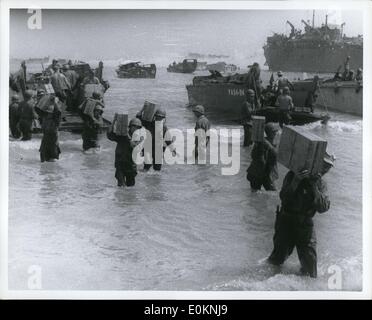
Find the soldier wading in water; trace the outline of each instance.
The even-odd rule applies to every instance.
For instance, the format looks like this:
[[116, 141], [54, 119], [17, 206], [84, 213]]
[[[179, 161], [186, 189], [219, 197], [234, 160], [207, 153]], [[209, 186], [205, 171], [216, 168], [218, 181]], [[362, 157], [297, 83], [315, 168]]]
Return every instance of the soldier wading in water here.
[[321, 173], [316, 176], [310, 176], [305, 171], [297, 175], [291, 171], [288, 172], [284, 179], [282, 188], [280, 192], [281, 206], [280, 211], [278, 207], [275, 225], [275, 232], [273, 240], [274, 244], [274, 248], [268, 260], [269, 263], [276, 265], [281, 265], [291, 254], [295, 246], [296, 247], [301, 266], [301, 273], [305, 275], [315, 278], [317, 277], [317, 266], [316, 237], [312, 219], [316, 212], [323, 213], [329, 210], [330, 202], [327, 193], [327, 188], [325, 183], [322, 178], [333, 166], [335, 158], [326, 154], [323, 161], [323, 168]]

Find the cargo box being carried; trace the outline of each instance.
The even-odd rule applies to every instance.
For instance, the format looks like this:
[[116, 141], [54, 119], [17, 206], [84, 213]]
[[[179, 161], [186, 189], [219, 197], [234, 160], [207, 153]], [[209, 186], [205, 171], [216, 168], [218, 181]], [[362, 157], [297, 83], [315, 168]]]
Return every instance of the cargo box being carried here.
[[91, 98], [93, 93], [93, 92], [97, 92], [101, 94], [102, 98], [103, 96], [105, 91], [103, 85], [101, 84], [86, 84], [84, 87], [84, 98]]
[[148, 101], [145, 101], [142, 114], [142, 120], [146, 121], [151, 122], [153, 121], [156, 110], [156, 104]]
[[127, 136], [128, 134], [128, 114], [121, 114], [115, 113], [114, 119], [113, 122], [113, 131], [116, 135], [123, 136]]
[[265, 118], [266, 117], [260, 116], [252, 116], [252, 141], [257, 142], [263, 142], [264, 138]]
[[327, 141], [305, 130], [304, 128], [291, 126], [284, 126], [283, 129], [279, 146], [278, 157], [278, 162], [297, 174], [307, 169], [310, 175], [315, 175], [321, 172], [323, 164], [323, 159], [325, 155], [327, 145]]

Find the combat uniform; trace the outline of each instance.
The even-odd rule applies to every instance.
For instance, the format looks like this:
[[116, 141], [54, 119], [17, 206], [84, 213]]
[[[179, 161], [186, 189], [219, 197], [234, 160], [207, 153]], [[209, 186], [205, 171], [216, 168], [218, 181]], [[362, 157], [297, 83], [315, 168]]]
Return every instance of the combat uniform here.
[[291, 184], [295, 176], [294, 172], [289, 171], [284, 179], [282, 188], [280, 192], [281, 204], [281, 208], [277, 213], [275, 225], [274, 244], [274, 248], [269, 258], [269, 262], [278, 265], [282, 264], [289, 256], [296, 246], [303, 273], [308, 274], [312, 277], [317, 277], [316, 237], [312, 219], [316, 212], [322, 213], [329, 210], [330, 204], [327, 194], [327, 190], [325, 182], [319, 177], [315, 178], [306, 178], [301, 181], [295, 190], [292, 190]]
[[[43, 137], [41, 143], [40, 150], [39, 148], [41, 162], [48, 161], [55, 159], [59, 159], [59, 155], [61, 152], [58, 141], [58, 129], [61, 119], [61, 112], [57, 105], [53, 103], [49, 108], [45, 108], [42, 112], [42, 125]], [[44, 111], [48, 109], [48, 111]]]
[[137, 174], [137, 168], [132, 158], [132, 154], [133, 148], [131, 144], [129, 136], [125, 136], [117, 135], [111, 130], [107, 132], [107, 138], [112, 141], [115, 141], [117, 144], [115, 151], [115, 177], [118, 182], [118, 186], [122, 186], [124, 185], [131, 186], [135, 186], [135, 177]]
[[17, 139], [19, 138], [21, 134], [19, 128], [18, 129], [19, 117], [19, 103], [17, 102], [12, 102], [9, 106], [9, 124], [10, 130], [12, 137], [16, 138]]
[[87, 98], [84, 102], [80, 107], [81, 112], [82, 114], [82, 118], [84, 122], [84, 126], [82, 134], [83, 144], [83, 150], [85, 151], [91, 148], [99, 148], [98, 139], [98, 135], [101, 131], [102, 124], [103, 124], [102, 116], [103, 110], [102, 112], [103, 105], [101, 101], [90, 98]]
[[242, 104], [241, 111], [242, 123], [244, 131], [244, 141], [243, 145], [246, 146], [250, 146], [252, 143], [251, 139], [252, 133], [252, 127], [251, 118], [252, 114], [255, 109], [254, 103], [253, 103], [246, 101]]
[[19, 105], [18, 109], [19, 119], [19, 127], [22, 134], [22, 140], [26, 141], [27, 140], [31, 140], [32, 136], [32, 130], [33, 120], [37, 118], [37, 114], [35, 112], [34, 108], [34, 104], [31, 99], [27, 101], [22, 101]]
[[260, 190], [262, 186], [267, 190], [276, 191], [275, 182], [278, 178], [277, 159], [277, 152], [275, 146], [269, 141], [266, 138], [264, 142], [256, 142], [252, 150], [251, 156], [252, 160], [251, 164], [247, 170], [247, 179], [250, 183], [252, 190]]
[[291, 96], [287, 94], [282, 94], [278, 96], [276, 104], [279, 106], [279, 123], [282, 128], [283, 124], [283, 123], [287, 125], [290, 122], [291, 118], [289, 113], [290, 111], [293, 107], [293, 102]]

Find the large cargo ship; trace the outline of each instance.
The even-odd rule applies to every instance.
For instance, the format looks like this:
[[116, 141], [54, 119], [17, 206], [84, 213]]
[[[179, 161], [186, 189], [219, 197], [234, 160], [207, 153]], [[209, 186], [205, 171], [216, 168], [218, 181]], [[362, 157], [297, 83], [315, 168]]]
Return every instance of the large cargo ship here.
[[362, 35], [355, 37], [347, 37], [343, 32], [344, 23], [340, 26], [327, 24], [327, 15], [325, 23], [320, 27], [314, 27], [314, 18], [312, 25], [302, 19], [302, 22], [305, 26], [304, 31], [298, 30], [288, 20], [287, 22], [291, 27], [291, 32], [289, 36], [277, 33], [267, 38], [267, 42], [263, 47], [267, 66], [268, 64], [270, 70], [280, 70], [296, 72], [322, 72], [327, 73], [332, 72], [336, 72], [340, 65], [340, 61], [345, 61], [346, 57], [350, 55], [350, 68], [355, 70], [363, 67], [363, 39]]

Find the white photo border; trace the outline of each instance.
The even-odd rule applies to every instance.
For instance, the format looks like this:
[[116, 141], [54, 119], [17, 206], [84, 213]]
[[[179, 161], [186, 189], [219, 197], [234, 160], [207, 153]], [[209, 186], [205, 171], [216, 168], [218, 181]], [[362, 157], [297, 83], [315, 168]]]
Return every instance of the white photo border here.
[[[0, 4], [1, 42], [0, 68], [1, 72], [0, 91], [1, 114], [0, 119], [0, 235], [0, 298], [5, 299], [136, 299], [144, 300], [151, 299], [201, 299], [225, 300], [258, 299], [371, 299], [371, 272], [372, 268], [371, 259], [372, 250], [371, 241], [372, 225], [371, 212], [372, 195], [371, 191], [372, 173], [372, 155], [370, 141], [372, 137], [371, 114], [372, 101], [371, 97], [372, 89], [371, 84], [372, 68], [371, 61], [366, 58], [372, 56], [372, 1], [314, 1], [310, 2], [300, 1], [142, 1], [78, 0], [74, 1], [48, 0], [2, 0]], [[363, 71], [364, 75], [363, 84], [363, 151], [363, 288], [360, 292], [337, 291], [215, 291], [112, 291], [24, 290], [8, 290], [8, 203], [9, 181], [8, 168], [9, 160], [8, 121], [8, 108], [9, 54], [9, 30], [10, 10], [18, 8], [31, 9], [198, 9], [237, 10], [241, 9], [284, 10], [308, 10], [312, 9], [333, 10], [363, 10], [363, 38], [364, 44]]]

